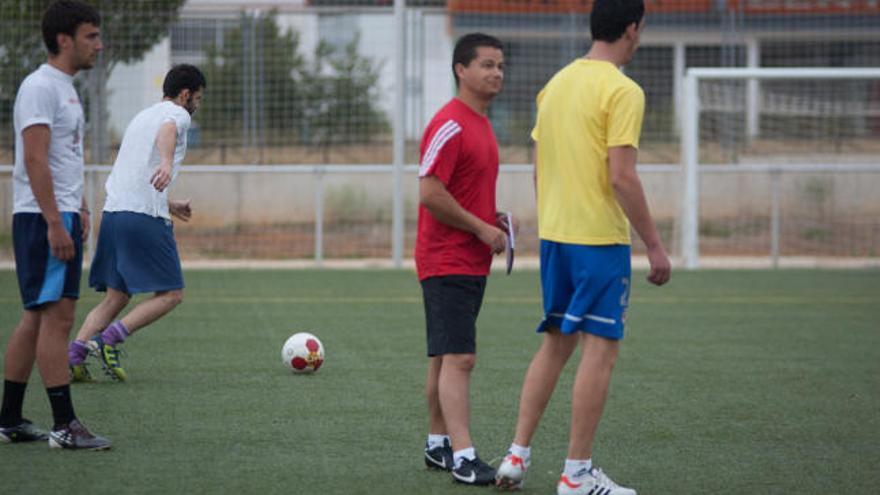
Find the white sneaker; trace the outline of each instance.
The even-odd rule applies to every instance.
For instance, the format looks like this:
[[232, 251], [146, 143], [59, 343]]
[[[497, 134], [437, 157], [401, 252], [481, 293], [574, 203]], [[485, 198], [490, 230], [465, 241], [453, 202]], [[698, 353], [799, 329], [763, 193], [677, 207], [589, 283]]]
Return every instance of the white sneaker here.
[[502, 489], [513, 490], [517, 490], [521, 488], [523, 483], [524, 477], [530, 463], [528, 459], [524, 459], [508, 452], [496, 472], [496, 486]]
[[636, 491], [630, 488], [622, 487], [618, 485], [599, 469], [595, 468], [591, 470], [583, 469], [570, 478], [563, 474], [560, 479], [557, 485], [557, 495], [636, 495]]

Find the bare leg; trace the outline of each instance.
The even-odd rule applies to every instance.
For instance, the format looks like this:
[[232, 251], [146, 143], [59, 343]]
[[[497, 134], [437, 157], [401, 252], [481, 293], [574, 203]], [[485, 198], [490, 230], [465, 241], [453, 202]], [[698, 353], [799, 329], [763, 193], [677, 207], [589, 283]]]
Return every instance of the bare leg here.
[[445, 354], [443, 358], [442, 365], [439, 376], [439, 398], [442, 411], [452, 444], [453, 452], [472, 447], [472, 443], [469, 432], [469, 388], [470, 374], [475, 364], [475, 354]]
[[68, 345], [68, 337], [74, 321], [75, 300], [68, 298], [63, 298], [59, 301], [47, 304], [40, 312], [39, 334], [36, 349], [36, 360], [45, 388], [51, 388], [69, 384], [69, 377], [67, 353]]
[[101, 302], [90, 311], [78, 332], [76, 339], [84, 342], [90, 339], [105, 329], [118, 315], [123, 310], [130, 300], [130, 296], [120, 291], [108, 287], [105, 295]]
[[594, 438], [605, 404], [612, 372], [619, 350], [619, 341], [587, 334], [582, 337], [582, 355], [574, 382], [572, 396], [572, 418], [568, 459], [591, 459]]
[[446, 425], [440, 405], [439, 390], [439, 379], [443, 356], [435, 356], [429, 358], [429, 362], [425, 390], [427, 401], [429, 422], [427, 431], [431, 434], [441, 434], [445, 435], [447, 431]]
[[4, 366], [4, 375], [6, 380], [25, 384], [28, 380], [36, 358], [36, 351], [38, 339], [40, 322], [40, 311], [24, 310], [18, 324], [9, 338], [5, 355]]
[[152, 323], [171, 311], [183, 301], [183, 289], [179, 289], [171, 291], [158, 292], [151, 298], [143, 301], [134, 307], [121, 321], [130, 334]]
[[560, 375], [577, 344], [578, 340], [578, 335], [564, 335], [558, 329], [552, 328], [546, 331], [541, 346], [533, 358], [525, 377], [521, 394], [516, 430], [514, 441], [517, 445], [529, 446], [540, 419], [552, 395]]

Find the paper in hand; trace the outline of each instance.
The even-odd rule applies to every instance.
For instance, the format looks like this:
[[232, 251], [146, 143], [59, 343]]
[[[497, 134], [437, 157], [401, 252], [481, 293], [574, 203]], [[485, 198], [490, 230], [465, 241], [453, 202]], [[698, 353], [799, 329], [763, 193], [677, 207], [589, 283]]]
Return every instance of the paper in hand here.
[[507, 233], [506, 258], [506, 274], [510, 274], [514, 263], [515, 241], [515, 237], [512, 214], [509, 212], [504, 213], [506, 217]]

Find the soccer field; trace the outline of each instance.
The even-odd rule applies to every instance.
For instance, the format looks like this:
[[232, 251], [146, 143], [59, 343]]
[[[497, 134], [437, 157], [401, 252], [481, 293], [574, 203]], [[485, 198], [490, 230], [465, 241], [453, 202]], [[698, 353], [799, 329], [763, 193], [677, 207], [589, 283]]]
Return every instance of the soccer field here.
[[[427, 427], [422, 387], [426, 368], [423, 313], [419, 285], [410, 271], [228, 271], [188, 271], [185, 304], [126, 343], [124, 364], [132, 380], [118, 385], [99, 375], [97, 383], [73, 385], [76, 412], [91, 429], [114, 440], [113, 451], [93, 453], [49, 450], [46, 444], [0, 445], [0, 492], [7, 494], [77, 493], [123, 493], [464, 494], [482, 490], [453, 484], [449, 475], [425, 470], [421, 455]], [[873, 493], [880, 480], [880, 271], [678, 271], [666, 288], [651, 287], [637, 273], [625, 339], [598, 437], [594, 460], [620, 482], [644, 494], [795, 493]], [[478, 362], [472, 388], [472, 433], [480, 456], [496, 464], [512, 438], [520, 387], [526, 366], [540, 339], [532, 332], [541, 311], [537, 271], [522, 271], [510, 276], [491, 276], [478, 326]], [[533, 462], [523, 493], [552, 493], [566, 452], [572, 361], [566, 371], [533, 442]], [[282, 342], [295, 331], [312, 331], [321, 338], [327, 351], [325, 364], [315, 376], [292, 376], [279, 361]], [[0, 335], [4, 349], [20, 309], [14, 271], [0, 271]], [[46, 397], [35, 372], [25, 401], [25, 415], [44, 427], [52, 421]], [[85, 288], [78, 309], [78, 324], [99, 297]]]

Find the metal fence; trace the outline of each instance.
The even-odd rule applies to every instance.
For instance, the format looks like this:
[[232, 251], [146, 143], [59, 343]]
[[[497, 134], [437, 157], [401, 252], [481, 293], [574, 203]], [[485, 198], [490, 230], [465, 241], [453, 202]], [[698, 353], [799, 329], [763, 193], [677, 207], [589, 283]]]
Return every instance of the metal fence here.
[[[159, 99], [162, 76], [173, 63], [188, 62], [201, 66], [209, 79], [203, 107], [195, 116], [185, 170], [171, 195], [193, 196], [197, 214], [191, 224], [176, 226], [184, 258], [390, 258], [398, 262], [411, 252], [417, 181], [411, 168], [418, 160], [418, 140], [430, 116], [455, 93], [450, 67], [452, 46], [459, 35], [479, 29], [505, 41], [505, 88], [490, 108], [490, 116], [498, 136], [501, 160], [504, 166], [498, 197], [523, 220], [523, 254], [535, 254], [534, 206], [528, 165], [532, 152], [528, 131], [534, 120], [534, 95], [554, 72], [589, 49], [589, 3], [581, 0], [359, 1], [214, 1], [206, 0], [137, 2], [95, 2], [103, 12], [106, 49], [97, 68], [76, 78], [88, 113], [87, 163], [111, 165], [126, 125], [136, 112]], [[880, 67], [880, 6], [875, 2], [758, 2], [747, 0], [650, 0], [641, 49], [624, 71], [646, 90], [647, 104], [640, 159], [649, 196], [667, 243], [680, 255], [682, 177], [679, 173], [684, 74], [691, 67]], [[878, 200], [869, 188], [856, 188], [833, 171], [867, 141], [879, 141], [880, 129], [872, 123], [860, 129], [858, 139], [840, 140], [817, 175], [803, 172], [781, 174], [778, 252], [780, 256], [876, 257], [880, 241], [877, 237]], [[770, 256], [773, 220], [769, 185], [774, 173], [743, 168], [736, 181], [753, 184], [729, 198], [722, 183], [711, 197], [704, 198], [699, 237], [706, 256]], [[12, 102], [20, 80], [43, 59], [37, 25], [44, 1], [0, 2], [0, 165], [13, 163]], [[0, 259], [8, 259], [11, 192], [6, 175], [0, 175]], [[702, 121], [717, 136], [741, 135], [743, 124], [721, 112]], [[842, 226], [821, 235], [790, 226], [803, 214], [809, 224], [860, 225], [854, 241]], [[95, 211], [100, 209], [103, 169], [97, 168], [89, 177]], [[718, 159], [731, 168], [754, 162], [756, 156], [731, 152]], [[774, 152], [774, 164], [797, 163], [797, 155]], [[872, 102], [880, 98], [879, 85], [862, 93]], [[877, 173], [860, 174], [858, 183], [875, 184]], [[788, 127], [796, 138], [805, 126], [795, 123]], [[862, 208], [848, 207], [853, 194]], [[834, 132], [816, 126], [813, 132]]]

